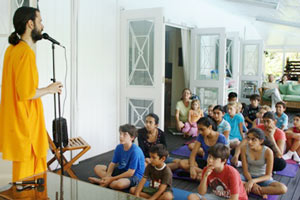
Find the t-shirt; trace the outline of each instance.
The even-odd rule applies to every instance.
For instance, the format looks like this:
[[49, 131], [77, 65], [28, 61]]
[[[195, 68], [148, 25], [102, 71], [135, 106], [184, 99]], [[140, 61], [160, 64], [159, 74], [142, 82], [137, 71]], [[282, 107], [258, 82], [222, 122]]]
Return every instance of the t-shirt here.
[[243, 125], [244, 121], [243, 118], [238, 114], [234, 115], [234, 116], [232, 119], [228, 113], [227, 113], [224, 115], [224, 119], [230, 124], [231, 130], [229, 136], [230, 141], [232, 139], [238, 138], [241, 142], [242, 138], [242, 137], [240, 133], [239, 124], [242, 123]]
[[[239, 200], [247, 200], [248, 198], [245, 189], [241, 180], [239, 172], [234, 168], [233, 167], [226, 164], [225, 163], [223, 171], [218, 173], [214, 171], [208, 176], [207, 180], [207, 184], [212, 190], [214, 194], [221, 197], [230, 198], [230, 196], [235, 194], [239, 194]], [[202, 173], [202, 179], [207, 169], [207, 167], [205, 167]]]
[[188, 115], [189, 111], [191, 108], [191, 101], [189, 101], [189, 103], [188, 107], [185, 106], [182, 100], [181, 100], [177, 102], [176, 106], [176, 110], [179, 110], [179, 120], [183, 122], [187, 122], [188, 120]]
[[137, 176], [140, 180], [143, 175], [145, 168], [145, 162], [144, 155], [142, 151], [137, 145], [133, 143], [130, 149], [126, 151], [125, 152], [123, 144], [121, 144], [117, 145], [116, 149], [115, 149], [112, 161], [113, 163], [118, 164], [118, 168], [121, 169], [128, 171], [127, 170], [131, 169], [135, 170], [134, 176]]
[[139, 146], [143, 152], [145, 157], [147, 158], [151, 157], [149, 155], [149, 151], [152, 146], [156, 144], [163, 144], [166, 148], [167, 146], [165, 136], [163, 131], [162, 130], [158, 128], [158, 133], [156, 141], [154, 143], [150, 143], [146, 140], [148, 139], [147, 136], [148, 132], [146, 128], [143, 128], [138, 130], [138, 140]]
[[217, 131], [222, 134], [224, 135], [224, 131], [229, 131], [229, 133], [231, 129], [230, 125], [226, 120], [222, 119], [221, 123], [217, 126]]
[[277, 83], [263, 82], [262, 87], [264, 88], [271, 89], [278, 88], [278, 84]]
[[243, 113], [244, 117], [248, 117], [250, 120], [254, 121], [256, 118], [256, 113], [259, 112], [260, 107], [259, 106], [255, 108], [254, 108], [251, 104], [247, 106], [246, 107]]
[[16, 161], [27, 161], [32, 159], [32, 151], [37, 158], [44, 158], [47, 156], [48, 144], [48, 138], [46, 130], [42, 103], [41, 98], [32, 99], [35, 95], [39, 85], [38, 70], [37, 70], [35, 53], [27, 43], [21, 40], [16, 46], [10, 45], [5, 52], [3, 67], [0, 112], [0, 152], [2, 152], [2, 158], [4, 159]]
[[167, 186], [167, 190], [171, 190], [172, 186], [172, 177], [173, 175], [171, 170], [166, 164], [165, 167], [163, 169], [159, 170], [154, 167], [150, 164], [146, 167], [143, 177], [150, 181], [150, 182], [149, 186], [154, 188], [158, 189], [161, 184], [166, 184]]
[[[207, 160], [208, 154], [208, 149], [211, 147], [209, 146], [205, 143], [204, 138], [200, 133], [197, 138], [197, 141], [201, 143], [201, 146], [205, 154], [204, 155], [203, 159], [206, 160]], [[215, 144], [220, 143], [227, 145], [228, 143], [224, 135], [223, 134], [219, 134], [219, 136], [216, 142], [217, 143]]]
[[300, 131], [297, 127], [293, 127], [293, 132], [296, 133], [300, 133]]
[[[274, 138], [277, 143], [278, 140], [282, 140], [286, 141], [286, 136], [284, 132], [285, 131], [280, 130], [282, 129], [276, 128], [274, 135]], [[264, 124], [260, 124], [256, 127], [262, 129], [264, 132], [265, 128]]]
[[282, 125], [283, 127], [284, 125], [283, 130], [288, 129], [288, 117], [285, 113], [281, 113], [283, 114], [279, 117], [276, 112], [275, 114], [275, 119], [277, 120], [276, 127], [280, 128], [281, 130]]

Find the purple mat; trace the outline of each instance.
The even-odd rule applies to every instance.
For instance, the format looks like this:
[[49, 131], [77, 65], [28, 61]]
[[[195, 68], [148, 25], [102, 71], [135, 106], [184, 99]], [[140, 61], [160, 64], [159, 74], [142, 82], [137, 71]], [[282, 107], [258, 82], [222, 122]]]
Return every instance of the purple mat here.
[[276, 174], [279, 175], [290, 177], [293, 177], [291, 178], [295, 177], [299, 168], [299, 166], [300, 165], [296, 164], [287, 163], [285, 168], [281, 171], [277, 171]]
[[176, 173], [183, 172], [185, 171], [181, 169], [177, 169], [177, 170], [173, 172], [173, 178], [184, 180], [193, 181], [198, 181], [196, 180], [191, 178], [187, 176], [178, 176], [178, 174]]
[[286, 163], [295, 164], [299, 164], [297, 162], [291, 159], [287, 160], [286, 159]]
[[189, 156], [191, 152], [188, 148], [188, 146], [186, 145], [184, 145], [179, 148], [172, 151], [171, 154], [183, 156], [189, 157]]
[[[268, 196], [267, 200], [277, 200], [279, 197], [279, 195], [268, 195]], [[249, 196], [262, 199], [262, 197], [258, 195], [251, 193], [250, 192]]]

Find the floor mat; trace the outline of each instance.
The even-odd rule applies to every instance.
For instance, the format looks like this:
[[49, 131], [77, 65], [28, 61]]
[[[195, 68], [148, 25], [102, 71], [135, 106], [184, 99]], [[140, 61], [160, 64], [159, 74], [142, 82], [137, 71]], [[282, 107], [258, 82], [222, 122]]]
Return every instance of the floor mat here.
[[171, 154], [182, 156], [184, 156], [189, 157], [191, 152], [188, 148], [188, 146], [186, 145], [184, 145], [179, 148], [172, 151]]
[[287, 163], [285, 168], [281, 171], [276, 171], [276, 174], [279, 175], [290, 177], [295, 177], [299, 168], [299, 166], [300, 165], [296, 164]]

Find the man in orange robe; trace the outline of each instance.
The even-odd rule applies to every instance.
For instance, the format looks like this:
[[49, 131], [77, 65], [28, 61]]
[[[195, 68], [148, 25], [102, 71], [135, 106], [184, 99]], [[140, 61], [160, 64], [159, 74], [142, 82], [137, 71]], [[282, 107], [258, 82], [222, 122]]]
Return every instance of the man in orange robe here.
[[13, 161], [13, 182], [47, 170], [46, 160], [48, 145], [48, 140], [45, 125], [42, 102], [40, 97], [47, 94], [61, 93], [62, 84], [59, 82], [53, 83], [44, 88], [38, 88], [38, 74], [35, 55], [33, 48], [35, 43], [42, 38], [43, 25], [39, 10], [31, 7], [21, 7], [15, 12], [13, 20], [15, 31], [10, 35], [9, 40], [10, 46], [7, 48], [4, 59], [3, 67], [0, 110], [0, 150], [3, 154], [3, 159]]

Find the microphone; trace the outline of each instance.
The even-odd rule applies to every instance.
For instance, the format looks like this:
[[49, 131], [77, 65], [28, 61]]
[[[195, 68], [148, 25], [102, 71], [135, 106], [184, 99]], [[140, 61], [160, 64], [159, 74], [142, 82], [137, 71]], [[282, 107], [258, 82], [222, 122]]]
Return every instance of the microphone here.
[[9, 184], [18, 185], [33, 184], [37, 184], [40, 185], [44, 184], [44, 179], [42, 178], [38, 178], [37, 180], [23, 181], [17, 182], [13, 182]]
[[43, 33], [42, 35], [43, 39], [45, 39], [51, 41], [51, 42], [60, 46], [61, 46], [59, 42], [51, 37], [46, 33]]

